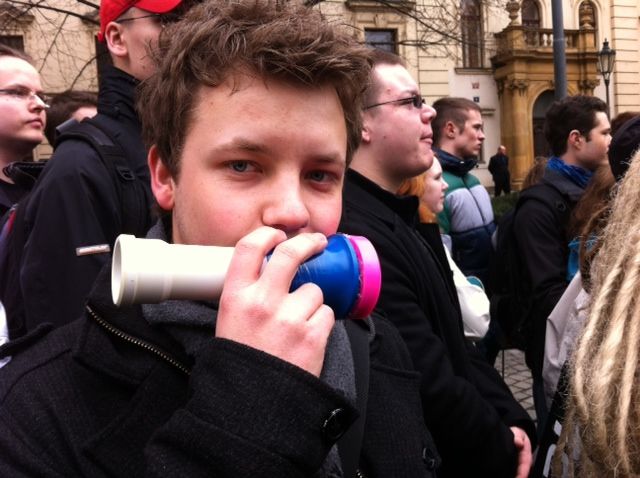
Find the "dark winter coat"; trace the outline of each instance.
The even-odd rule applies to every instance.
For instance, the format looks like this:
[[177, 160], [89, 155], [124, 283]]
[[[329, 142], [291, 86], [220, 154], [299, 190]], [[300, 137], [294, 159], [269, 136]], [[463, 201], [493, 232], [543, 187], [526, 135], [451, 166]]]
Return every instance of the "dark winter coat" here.
[[[518, 252], [524, 263], [526, 281], [523, 281], [527, 290], [522, 292], [531, 296], [532, 308], [528, 315], [528, 322], [531, 328], [531, 338], [526, 350], [527, 363], [534, 375], [541, 377], [547, 319], [568, 285], [567, 276], [567, 268], [569, 253], [568, 244], [570, 240], [567, 229], [572, 210], [584, 192], [583, 189], [558, 172], [546, 169], [543, 178], [536, 187], [547, 189], [550, 197], [557, 199], [551, 202], [567, 208], [566, 212], [560, 213], [541, 201], [531, 200], [524, 202], [515, 216], [514, 225]], [[565, 222], [560, 222], [561, 218], [565, 218]]]
[[[83, 318], [46, 334], [30, 347], [14, 342], [11, 362], [0, 371], [0, 476], [19, 477], [216, 477], [313, 478], [333, 444], [358, 416], [353, 404], [340, 393], [307, 372], [270, 355], [232, 341], [212, 337], [191, 360], [177, 342], [161, 328], [151, 326], [142, 316], [140, 307], [117, 309], [111, 302], [109, 282], [110, 271], [107, 267], [100, 276]], [[421, 415], [418, 374], [412, 370], [409, 355], [395, 328], [382, 318], [374, 320], [375, 338], [371, 337], [368, 403], [360, 464], [362, 476], [384, 478], [431, 477], [437, 459]]]
[[[100, 270], [110, 259], [109, 253], [78, 256], [75, 249], [95, 245], [113, 245], [117, 236], [122, 232], [121, 192], [92, 146], [82, 140], [70, 139], [61, 143], [47, 164], [32, 192], [25, 210], [25, 233], [28, 237], [22, 253], [19, 284], [22, 297], [16, 298], [17, 306], [5, 300], [10, 322], [14, 330], [32, 330], [43, 318], [57, 326], [65, 324], [81, 315], [85, 301]], [[146, 150], [141, 139], [141, 126], [134, 108], [134, 93], [138, 81], [112, 66], [102, 78], [98, 110], [101, 124], [106, 124], [126, 153], [129, 166], [143, 190], [142, 199], [147, 203], [139, 209], [149, 211], [148, 224], [136, 233], [142, 236], [151, 224], [151, 209], [153, 201], [150, 189], [150, 177], [146, 160]]]
[[518, 404], [499, 375], [475, 350], [472, 344], [464, 339], [461, 316], [451, 272], [445, 257], [437, 227], [422, 226], [421, 235], [416, 230], [418, 199], [412, 197], [398, 198], [354, 171], [349, 170], [345, 186], [343, 216], [339, 230], [346, 233], [362, 235], [371, 240], [381, 259], [383, 283], [379, 306], [398, 328], [408, 347], [415, 367], [422, 375], [420, 388], [425, 419], [443, 461], [439, 477], [514, 477], [517, 455], [510, 426], [517, 426], [526, 430], [533, 442], [535, 429], [525, 410]]

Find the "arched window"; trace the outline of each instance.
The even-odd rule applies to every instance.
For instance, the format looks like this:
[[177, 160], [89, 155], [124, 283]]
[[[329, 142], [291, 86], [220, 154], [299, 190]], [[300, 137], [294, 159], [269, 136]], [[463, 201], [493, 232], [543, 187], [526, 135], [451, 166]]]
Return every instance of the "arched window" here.
[[462, 44], [462, 59], [464, 68], [483, 68], [483, 45], [482, 22], [482, 7], [481, 0], [461, 0], [461, 22]]
[[540, 20], [540, 9], [538, 4], [536, 0], [523, 0], [521, 6], [522, 24], [524, 28], [538, 29], [541, 27]]
[[537, 46], [539, 40], [538, 35], [538, 31], [541, 27], [540, 22], [540, 9], [537, 0], [523, 0], [521, 6], [522, 24], [524, 28], [525, 41], [527, 45]]

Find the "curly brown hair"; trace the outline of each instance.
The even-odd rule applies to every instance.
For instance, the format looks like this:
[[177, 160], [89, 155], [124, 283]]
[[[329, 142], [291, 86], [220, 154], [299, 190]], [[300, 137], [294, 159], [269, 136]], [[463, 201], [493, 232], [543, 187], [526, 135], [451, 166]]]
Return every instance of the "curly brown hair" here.
[[137, 105], [143, 126], [143, 133], [147, 145], [156, 145], [160, 157], [174, 177], [178, 177], [180, 156], [201, 88], [218, 86], [236, 74], [252, 74], [264, 79], [274, 79], [314, 89], [329, 85], [335, 88], [343, 109], [347, 132], [347, 165], [359, 145], [362, 125], [361, 113], [362, 95], [368, 84], [371, 67], [371, 51], [357, 41], [347, 30], [326, 21], [318, 11], [293, 2], [265, 0], [208, 0], [190, 10], [183, 19], [163, 30], [155, 56], [158, 71], [142, 85]]

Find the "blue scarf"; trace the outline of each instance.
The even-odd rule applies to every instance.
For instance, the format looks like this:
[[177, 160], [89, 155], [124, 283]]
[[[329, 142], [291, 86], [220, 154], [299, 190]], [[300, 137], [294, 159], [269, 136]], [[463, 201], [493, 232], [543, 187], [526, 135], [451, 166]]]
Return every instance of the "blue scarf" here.
[[551, 156], [547, 164], [546, 169], [559, 172], [568, 179], [581, 188], [585, 189], [591, 178], [593, 173], [590, 171], [580, 167], [572, 165], [567, 165], [563, 160], [556, 156]]

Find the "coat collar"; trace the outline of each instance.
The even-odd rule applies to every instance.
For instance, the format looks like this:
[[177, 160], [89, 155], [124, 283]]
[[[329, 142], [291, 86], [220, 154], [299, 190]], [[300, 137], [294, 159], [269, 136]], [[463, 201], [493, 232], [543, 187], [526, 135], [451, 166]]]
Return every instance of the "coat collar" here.
[[379, 218], [389, 224], [393, 225], [396, 220], [396, 215], [410, 226], [415, 226], [418, 221], [418, 211], [419, 201], [417, 197], [411, 196], [399, 196], [391, 193], [385, 190], [369, 179], [352, 169], [347, 170], [345, 185], [345, 203], [350, 207], [359, 208], [363, 208], [371, 212]]
[[[157, 365], [160, 360], [187, 374], [192, 365], [192, 361], [178, 342], [160, 328], [151, 326], [143, 317], [140, 306], [118, 307], [114, 305], [111, 296], [111, 267], [107, 264], [100, 273], [88, 300], [83, 328], [74, 350], [74, 357], [89, 366], [115, 378], [121, 379], [135, 384], [148, 374], [149, 368]], [[131, 353], [130, 347], [137, 347], [141, 353]]]

